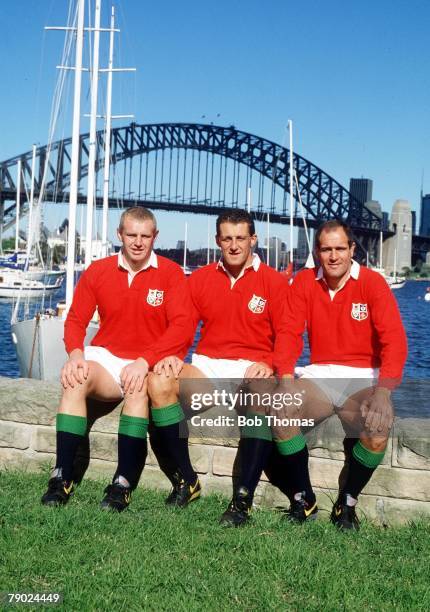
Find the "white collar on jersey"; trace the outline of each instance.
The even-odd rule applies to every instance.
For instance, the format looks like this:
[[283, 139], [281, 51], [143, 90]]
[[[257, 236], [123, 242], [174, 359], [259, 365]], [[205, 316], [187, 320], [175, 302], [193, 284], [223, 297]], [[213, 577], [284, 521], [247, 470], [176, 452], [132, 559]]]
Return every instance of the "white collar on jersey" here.
[[[351, 277], [355, 280], [358, 280], [360, 271], [360, 265], [354, 260], [352, 260], [350, 272], [348, 278]], [[323, 274], [323, 270], [321, 266], [318, 269], [318, 270], [317, 274], [315, 278], [317, 280], [321, 280], [324, 278]]]
[[256, 273], [260, 267], [261, 261], [258, 255], [254, 253], [251, 263], [243, 268], [240, 273], [237, 277], [233, 277], [230, 273], [225, 267], [221, 258], [219, 261], [216, 268], [218, 269], [221, 268], [227, 275], [230, 280], [231, 284], [231, 289], [237, 281], [244, 276], [246, 270], [252, 267]]
[[134, 275], [138, 272], [148, 269], [149, 267], [158, 268], [158, 261], [157, 256], [153, 250], [148, 260], [142, 268], [136, 272], [132, 270], [125, 259], [121, 249], [118, 253], [118, 266], [124, 269], [131, 274]]
[[[252, 258], [252, 262], [247, 266], [246, 265], [239, 276], [241, 276], [244, 271], [245, 270], [251, 267], [257, 272], [260, 266], [261, 262], [261, 261], [258, 255], [254, 253]], [[220, 259], [217, 264], [217, 268], [221, 268], [226, 272], [229, 274], [223, 263], [222, 259]]]

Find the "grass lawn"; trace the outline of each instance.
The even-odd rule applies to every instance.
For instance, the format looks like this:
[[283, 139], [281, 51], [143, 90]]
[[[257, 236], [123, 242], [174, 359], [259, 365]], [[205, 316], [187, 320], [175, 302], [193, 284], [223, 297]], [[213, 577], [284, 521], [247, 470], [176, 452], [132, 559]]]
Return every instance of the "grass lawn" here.
[[[119, 515], [99, 511], [98, 506], [105, 483], [85, 480], [66, 508], [43, 508], [39, 501], [47, 480], [47, 476], [5, 472], [0, 475], [0, 592], [62, 592], [64, 596], [63, 610], [216, 610], [430, 610], [430, 523], [424, 523], [385, 530], [364, 523], [359, 533], [338, 533], [325, 519], [301, 526], [287, 524], [281, 514], [267, 510], [254, 511], [252, 524], [242, 529], [222, 529], [217, 523], [227, 500], [214, 496], [206, 497], [182, 511], [164, 508], [163, 493], [140, 489], [135, 493], [130, 509]], [[35, 608], [21, 605], [26, 611]]]

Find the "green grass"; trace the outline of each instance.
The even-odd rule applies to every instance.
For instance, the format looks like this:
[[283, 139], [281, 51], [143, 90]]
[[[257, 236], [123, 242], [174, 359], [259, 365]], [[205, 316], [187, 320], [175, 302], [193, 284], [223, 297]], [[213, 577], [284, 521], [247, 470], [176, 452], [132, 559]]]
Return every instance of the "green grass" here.
[[39, 501], [46, 484], [46, 476], [5, 472], [0, 475], [0, 592], [59, 591], [64, 593], [63, 610], [217, 610], [430, 610], [429, 565], [430, 525], [424, 523], [384, 530], [365, 523], [359, 533], [340, 534], [325, 520], [301, 526], [287, 525], [281, 514], [268, 510], [254, 511], [252, 524], [242, 529], [223, 529], [216, 523], [226, 504], [226, 499], [214, 496], [204, 498], [183, 511], [164, 508], [163, 493], [145, 490], [136, 491], [129, 510], [119, 515], [101, 512], [98, 507], [105, 483], [85, 480], [66, 508], [43, 508]]

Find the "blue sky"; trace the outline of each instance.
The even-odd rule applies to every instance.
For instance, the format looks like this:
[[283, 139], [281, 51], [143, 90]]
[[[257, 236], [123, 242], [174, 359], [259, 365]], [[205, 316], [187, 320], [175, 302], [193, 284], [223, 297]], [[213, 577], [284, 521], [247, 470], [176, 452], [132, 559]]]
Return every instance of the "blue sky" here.
[[[424, 190], [430, 192], [430, 55], [428, 47], [430, 4], [427, 0], [310, 0], [300, 3], [289, 0], [172, 1], [122, 0], [116, 4], [122, 34], [115, 63], [138, 68], [135, 76], [125, 75], [116, 78], [114, 113], [134, 113], [138, 122], [187, 121], [216, 121], [282, 143], [288, 118], [294, 121], [295, 149], [348, 187], [350, 176], [364, 176], [374, 180], [374, 198], [380, 201], [384, 210], [390, 210], [395, 198], [405, 198], [418, 209], [421, 176], [424, 171]], [[2, 77], [2, 94], [0, 98], [0, 160], [30, 149], [33, 142], [46, 143], [50, 102], [63, 34], [43, 31], [44, 25], [62, 25], [67, 12], [67, 0], [4, 0], [0, 2]], [[161, 245], [174, 244], [176, 239], [166, 215], [161, 215]], [[192, 226], [206, 228], [207, 221], [180, 215], [176, 232], [187, 219]], [[191, 247], [200, 244], [190, 228]], [[104, 0], [105, 24], [109, 9]]]

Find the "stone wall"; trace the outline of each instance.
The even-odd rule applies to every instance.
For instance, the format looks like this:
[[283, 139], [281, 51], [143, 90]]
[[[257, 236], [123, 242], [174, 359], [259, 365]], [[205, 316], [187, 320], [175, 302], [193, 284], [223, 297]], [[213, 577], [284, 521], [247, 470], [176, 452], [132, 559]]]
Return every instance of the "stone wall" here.
[[[430, 517], [430, 419], [398, 419], [384, 460], [360, 498], [360, 512], [380, 524], [400, 523], [422, 516]], [[0, 469], [21, 469], [36, 470], [53, 465], [55, 457], [55, 416], [60, 394], [59, 385], [26, 379], [0, 378]], [[329, 510], [336, 495], [339, 475], [343, 464], [343, 433], [338, 419], [334, 416], [307, 434], [308, 444], [311, 456], [310, 467], [312, 481], [316, 491], [320, 508]], [[237, 443], [233, 439], [216, 445], [212, 439], [192, 438], [190, 446], [190, 453], [193, 464], [199, 474], [205, 493], [217, 492], [231, 497], [232, 473]], [[85, 476], [111, 478], [116, 466], [116, 434], [118, 426], [119, 406], [114, 411], [95, 420], [90, 435], [91, 459]], [[158, 468], [155, 457], [150, 449], [142, 481], [142, 486], [166, 489], [171, 485]], [[280, 507], [289, 505], [285, 497], [263, 478], [257, 490], [256, 504]]]

